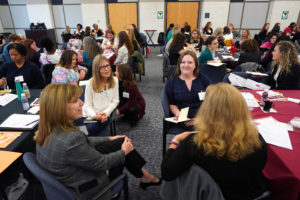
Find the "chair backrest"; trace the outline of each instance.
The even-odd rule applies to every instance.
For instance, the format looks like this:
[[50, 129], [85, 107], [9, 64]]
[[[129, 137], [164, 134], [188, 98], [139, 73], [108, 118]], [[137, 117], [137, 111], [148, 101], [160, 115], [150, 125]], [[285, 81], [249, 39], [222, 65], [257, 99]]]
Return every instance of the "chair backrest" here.
[[68, 188], [67, 188], [62, 184], [54, 178], [43, 169], [40, 167], [36, 160], [36, 156], [32, 153], [28, 152], [23, 155], [23, 159], [25, 164], [30, 171], [40, 180], [43, 186], [44, 192], [48, 200], [75, 200], [74, 196], [73, 195]]
[[92, 65], [87, 64], [83, 64], [82, 62], [81, 66], [86, 67], [88, 71], [87, 72], [85, 76], [84, 80], [89, 80], [92, 76]]
[[164, 87], [161, 93], [161, 104], [163, 109], [164, 115], [164, 117], [169, 117], [170, 115], [170, 111], [169, 104], [167, 96], [165, 87]]
[[52, 79], [52, 73], [55, 68], [55, 64], [46, 64], [42, 66], [41, 69], [43, 76], [44, 76], [46, 85], [50, 84]]
[[210, 66], [206, 64], [205, 65], [201, 65], [199, 68], [199, 72], [205, 75], [210, 79], [212, 84], [220, 82], [222, 82], [226, 72], [226, 67], [223, 65], [218, 67]]
[[175, 180], [167, 182], [163, 181], [161, 186], [160, 195], [162, 199], [167, 200], [181, 199], [198, 200], [200, 199], [205, 200], [216, 199], [220, 200], [224, 200], [223, 195], [219, 187], [207, 172], [199, 166], [194, 164], [191, 168], [186, 171], [179, 176]]

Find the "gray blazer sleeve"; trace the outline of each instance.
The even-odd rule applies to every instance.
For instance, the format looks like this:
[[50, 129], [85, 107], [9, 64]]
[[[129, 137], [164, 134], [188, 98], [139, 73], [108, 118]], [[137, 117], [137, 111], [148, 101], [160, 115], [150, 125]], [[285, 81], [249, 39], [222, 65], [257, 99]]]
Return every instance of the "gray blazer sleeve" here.
[[73, 135], [69, 142], [66, 153], [66, 159], [69, 164], [72, 165], [82, 168], [95, 171], [103, 171], [109, 169], [113, 167], [118, 166], [123, 164], [125, 160], [125, 155], [123, 151], [121, 149], [115, 152], [107, 154], [102, 154], [95, 149], [92, 145], [88, 143], [88, 139], [87, 138], [83, 133], [79, 132], [76, 131]]
[[109, 137], [88, 137], [88, 139], [91, 145], [94, 146], [95, 146], [101, 143], [109, 141]]

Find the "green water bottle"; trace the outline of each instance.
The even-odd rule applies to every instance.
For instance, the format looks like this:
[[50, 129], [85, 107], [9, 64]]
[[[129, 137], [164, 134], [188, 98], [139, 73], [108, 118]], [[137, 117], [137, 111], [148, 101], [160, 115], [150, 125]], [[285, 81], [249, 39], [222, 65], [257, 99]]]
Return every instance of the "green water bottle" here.
[[23, 90], [20, 82], [16, 81], [15, 83], [16, 87], [16, 92], [18, 96], [18, 101], [21, 101], [21, 95], [23, 92]]

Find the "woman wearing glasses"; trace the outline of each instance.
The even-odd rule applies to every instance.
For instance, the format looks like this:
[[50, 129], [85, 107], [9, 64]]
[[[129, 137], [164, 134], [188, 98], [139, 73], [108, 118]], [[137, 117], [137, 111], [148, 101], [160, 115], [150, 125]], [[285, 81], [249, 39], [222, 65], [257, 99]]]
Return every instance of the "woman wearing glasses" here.
[[53, 83], [56, 82], [60, 82], [74, 84], [78, 84], [78, 81], [84, 79], [87, 69], [84, 67], [78, 65], [77, 58], [77, 53], [71, 50], [65, 50], [60, 59], [59, 62], [55, 68], [52, 73], [52, 78], [51, 82]]
[[86, 117], [97, 121], [97, 123], [88, 123], [87, 128], [89, 135], [98, 136], [105, 136], [109, 135], [109, 116], [117, 106], [119, 102], [118, 83], [118, 79], [113, 76], [109, 61], [107, 58], [101, 55], [98, 55], [94, 58], [92, 68], [93, 72], [93, 76], [88, 82], [86, 86], [85, 92], [85, 96], [84, 113]]

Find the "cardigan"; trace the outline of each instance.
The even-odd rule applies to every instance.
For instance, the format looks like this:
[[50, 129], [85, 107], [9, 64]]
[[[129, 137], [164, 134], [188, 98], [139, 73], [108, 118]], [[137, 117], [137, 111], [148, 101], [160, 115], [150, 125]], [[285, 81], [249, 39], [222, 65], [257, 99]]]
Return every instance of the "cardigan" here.
[[91, 82], [92, 78], [88, 80], [85, 90], [85, 98], [84, 102], [83, 111], [84, 116], [91, 118], [92, 118], [98, 113], [104, 112], [108, 117], [117, 106], [119, 102], [118, 80], [115, 76], [114, 78], [115, 86], [114, 88], [110, 88], [101, 92], [95, 92], [92, 87]]
[[15, 89], [15, 77], [18, 76], [22, 75], [24, 79], [24, 81], [27, 85], [29, 89], [43, 89], [45, 85], [45, 83], [40, 70], [37, 65], [31, 62], [27, 61], [25, 61], [23, 66], [19, 68], [17, 66], [13, 61], [7, 63], [0, 66], [0, 78], [5, 77], [7, 82], [7, 84], [11, 89]]
[[[67, 132], [58, 131], [49, 135], [49, 141], [47, 145], [41, 145], [43, 146], [36, 145], [36, 155], [37, 161], [41, 167], [45, 169], [49, 173], [57, 180], [67, 187], [73, 194], [76, 199], [90, 199], [96, 195], [102, 189], [110, 182], [105, 171], [113, 167], [120, 166], [125, 162], [125, 154], [121, 149], [108, 154], [103, 154], [96, 150], [94, 147], [104, 142], [109, 141], [109, 137], [88, 137], [82, 132], [78, 130], [72, 130]], [[111, 197], [110, 191], [104, 195], [103, 199], [107, 200], [112, 198]], [[84, 185], [90, 183], [88, 188], [85, 187], [86, 191], [81, 193], [79, 192], [80, 188], [82, 189]]]
[[163, 180], [169, 181], [173, 180], [186, 170], [191, 167], [194, 163], [206, 170], [219, 186], [225, 198], [229, 200], [241, 200], [239, 199], [248, 200], [253, 199], [261, 194], [265, 191], [265, 181], [262, 173], [267, 159], [267, 145], [261, 136], [260, 138], [262, 145], [261, 149], [256, 149], [254, 152], [235, 162], [224, 158], [218, 159], [210, 155], [205, 155], [203, 149], [199, 149], [193, 140], [194, 134], [191, 134], [178, 145], [177, 149], [168, 149], [162, 162], [161, 171]]
[[283, 73], [278, 75], [277, 81], [274, 80], [274, 77], [276, 73], [278, 66], [279, 65], [275, 65], [271, 73], [271, 76], [269, 76], [267, 84], [271, 86], [271, 89], [287, 90], [300, 89], [300, 88], [300, 65], [295, 63], [290, 65], [290, 72], [287, 74]]
[[[119, 92], [120, 104], [118, 105], [118, 109], [120, 113], [121, 114], [125, 113], [128, 109], [134, 106], [137, 106], [139, 109], [139, 119], [140, 119], [144, 116], [145, 112], [145, 108], [146, 104], [144, 99], [140, 92], [139, 91], [136, 84], [128, 84], [126, 88], [123, 87], [122, 82], [120, 82], [119, 85]], [[129, 98], [124, 97], [124, 92], [129, 93]]]
[[207, 64], [207, 61], [213, 61], [214, 59], [213, 55], [209, 49], [208, 47], [204, 49], [204, 50], [198, 58], [199, 60], [199, 65], [206, 64]]
[[125, 43], [118, 51], [117, 57], [114, 63], [115, 65], [118, 64], [126, 64], [128, 63], [129, 53], [127, 47], [126, 48]]

